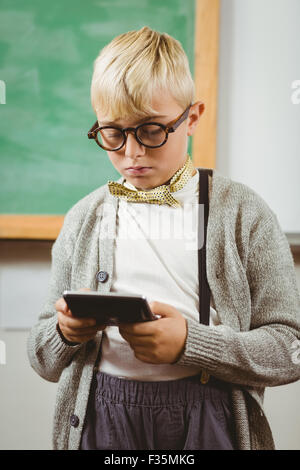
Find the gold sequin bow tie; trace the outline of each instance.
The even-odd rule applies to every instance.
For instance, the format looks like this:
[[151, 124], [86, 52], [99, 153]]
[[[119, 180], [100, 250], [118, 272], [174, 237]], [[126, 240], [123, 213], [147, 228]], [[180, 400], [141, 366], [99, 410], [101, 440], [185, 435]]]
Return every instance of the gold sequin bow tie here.
[[195, 169], [189, 156], [188, 156], [184, 166], [177, 171], [171, 179], [168, 185], [164, 184], [153, 189], [144, 191], [136, 190], [132, 190], [119, 183], [111, 181], [108, 181], [109, 190], [112, 195], [120, 198], [125, 199], [129, 202], [157, 204], [161, 205], [163, 204], [167, 204], [173, 207], [181, 207], [180, 202], [175, 199], [171, 194], [172, 193], [182, 189], [194, 173]]

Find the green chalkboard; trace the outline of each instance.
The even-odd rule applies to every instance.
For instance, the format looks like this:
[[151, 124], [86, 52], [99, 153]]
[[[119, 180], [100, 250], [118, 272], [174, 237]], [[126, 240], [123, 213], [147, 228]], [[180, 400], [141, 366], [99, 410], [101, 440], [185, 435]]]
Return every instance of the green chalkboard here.
[[0, 102], [0, 214], [64, 214], [78, 200], [110, 179], [116, 179], [120, 176], [111, 164], [106, 154], [95, 143], [87, 138], [87, 132], [96, 119], [90, 103], [90, 86], [94, 61], [101, 48], [118, 34], [147, 25], [161, 32], [169, 33], [181, 42], [189, 58], [193, 73], [195, 0], [62, 0], [51, 2], [36, 0], [0, 0], [0, 79], [5, 85], [6, 99]]

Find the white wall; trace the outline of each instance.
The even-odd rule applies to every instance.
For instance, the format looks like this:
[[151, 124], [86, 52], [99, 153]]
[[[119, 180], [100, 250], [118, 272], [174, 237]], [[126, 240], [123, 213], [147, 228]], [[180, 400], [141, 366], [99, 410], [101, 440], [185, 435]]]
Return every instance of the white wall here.
[[[26, 342], [29, 331], [9, 331], [0, 329], [0, 339], [6, 343], [6, 365], [0, 365], [1, 400], [0, 405], [0, 450], [50, 450], [52, 446], [52, 421], [57, 384], [47, 382], [39, 377], [31, 368], [29, 364], [26, 349]], [[30, 308], [31, 298], [29, 293], [26, 308]], [[35, 277], [31, 277], [32, 281], [36, 282]], [[20, 304], [19, 309], [24, 308]]]
[[[52, 418], [53, 414], [57, 384], [47, 382], [39, 377], [30, 366], [27, 355], [26, 345], [29, 329], [6, 329], [0, 328], [0, 340], [4, 341], [6, 348], [6, 364], [2, 364], [0, 359], [0, 382], [1, 386], [0, 415], [0, 449], [35, 449], [51, 449]], [[51, 243], [44, 242], [0, 241], [0, 323], [15, 325], [18, 316], [22, 325], [22, 317], [32, 319], [32, 326], [37, 319], [45, 298], [50, 271], [51, 259]], [[10, 316], [13, 320], [9, 321]]]
[[[300, 10], [300, 0], [221, 0], [221, 24], [219, 78], [217, 167], [224, 174], [251, 187], [260, 194], [275, 212], [284, 231], [300, 233], [300, 38], [299, 28]], [[292, 88], [292, 84], [298, 80], [298, 91]]]
[[[296, 96], [292, 84], [296, 81], [300, 81], [300, 34], [299, 30], [300, 8], [300, 0], [221, 0], [219, 76], [218, 105], [217, 168], [223, 174], [250, 186], [259, 193], [277, 215], [281, 226], [286, 233], [300, 233], [300, 107], [299, 90]], [[300, 381], [296, 383], [266, 390], [265, 406], [274, 434], [277, 447], [281, 449], [300, 449]], [[300, 255], [295, 259], [298, 283], [300, 287]], [[296, 99], [292, 100], [292, 93]]]

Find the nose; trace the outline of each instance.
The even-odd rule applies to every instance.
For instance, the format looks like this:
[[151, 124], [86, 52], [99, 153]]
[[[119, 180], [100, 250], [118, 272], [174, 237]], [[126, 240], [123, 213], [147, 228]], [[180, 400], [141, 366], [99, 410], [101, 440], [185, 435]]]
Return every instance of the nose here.
[[145, 153], [145, 148], [143, 145], [139, 144], [135, 137], [134, 133], [131, 131], [127, 131], [127, 139], [125, 145], [125, 156], [128, 157], [134, 158], [140, 155], [144, 155]]

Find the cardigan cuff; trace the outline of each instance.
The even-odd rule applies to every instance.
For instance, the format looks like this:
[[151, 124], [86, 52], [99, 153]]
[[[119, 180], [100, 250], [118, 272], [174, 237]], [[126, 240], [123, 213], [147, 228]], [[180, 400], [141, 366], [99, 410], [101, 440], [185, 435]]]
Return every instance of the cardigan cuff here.
[[66, 339], [63, 334], [61, 330], [58, 322], [57, 321], [56, 328], [63, 342], [67, 345], [71, 346], [75, 346], [80, 344], [82, 343], [75, 342], [71, 342]]
[[52, 316], [48, 321], [47, 327], [46, 334], [47, 341], [51, 348], [54, 354], [61, 358], [65, 356], [72, 356], [76, 350], [82, 346], [82, 343], [71, 343], [66, 340], [63, 336], [59, 328], [56, 316]]
[[196, 365], [212, 373], [217, 368], [222, 356], [225, 344], [223, 332], [217, 327], [213, 326], [207, 326], [199, 323], [191, 319], [186, 319], [187, 323], [187, 336], [185, 346], [182, 355], [176, 363], [176, 365], [183, 365], [185, 366]]

